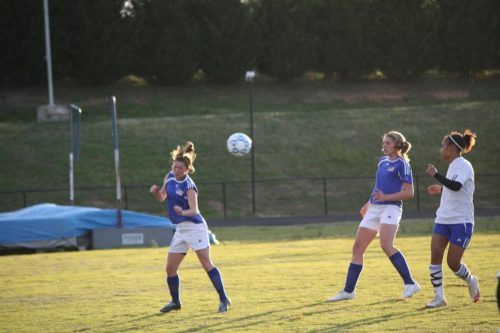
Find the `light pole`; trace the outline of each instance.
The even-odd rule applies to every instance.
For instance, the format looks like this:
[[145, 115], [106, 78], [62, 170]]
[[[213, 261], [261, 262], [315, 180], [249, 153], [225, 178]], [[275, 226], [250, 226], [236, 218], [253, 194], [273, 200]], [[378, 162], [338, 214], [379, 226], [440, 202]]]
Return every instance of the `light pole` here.
[[[74, 205], [74, 160], [78, 159], [79, 148], [80, 134], [80, 121], [82, 110], [79, 106], [72, 104], [68, 105], [69, 114], [68, 123], [69, 145], [69, 184], [70, 182], [69, 197], [70, 205]], [[74, 159], [73, 155], [73, 111], [77, 112], [77, 135], [76, 154]]]
[[47, 71], [48, 82], [49, 102], [49, 106], [54, 106], [53, 80], [52, 79], [52, 68], [51, 47], [50, 32], [49, 15], [49, 11], [48, 0], [43, 0], [44, 8], [44, 20], [45, 42], [46, 53]]
[[49, 0], [43, 0], [44, 29], [45, 39], [45, 57], [47, 68], [48, 94], [48, 105], [39, 105], [37, 108], [37, 119], [39, 122], [46, 121], [66, 121], [69, 115], [72, 111], [68, 110], [67, 106], [56, 105], [54, 99], [54, 94], [52, 70], [51, 42], [50, 33], [49, 10]]
[[252, 139], [251, 160], [251, 177], [252, 199], [252, 215], [255, 216], [256, 210], [256, 206], [255, 183], [255, 141], [254, 137], [253, 114], [253, 104], [252, 83], [255, 76], [255, 71], [247, 71], [245, 77], [246, 81], [248, 82], [249, 96], [250, 123], [250, 138]]

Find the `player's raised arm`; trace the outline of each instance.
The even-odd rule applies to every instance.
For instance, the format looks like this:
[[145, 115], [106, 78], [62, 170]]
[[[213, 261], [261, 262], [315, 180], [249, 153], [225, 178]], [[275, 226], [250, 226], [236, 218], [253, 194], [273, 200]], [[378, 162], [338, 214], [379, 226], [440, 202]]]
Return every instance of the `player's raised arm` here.
[[154, 195], [155, 199], [159, 202], [162, 202], [166, 200], [167, 196], [165, 189], [165, 185], [164, 184], [161, 188], [156, 185], [152, 185], [150, 189], [150, 193]]
[[186, 192], [187, 196], [189, 207], [188, 209], [182, 209], [182, 207], [178, 206], [174, 206], [175, 211], [178, 215], [183, 216], [192, 217], [198, 214], [199, 214], [198, 205], [198, 200], [196, 191], [194, 189], [190, 189]]

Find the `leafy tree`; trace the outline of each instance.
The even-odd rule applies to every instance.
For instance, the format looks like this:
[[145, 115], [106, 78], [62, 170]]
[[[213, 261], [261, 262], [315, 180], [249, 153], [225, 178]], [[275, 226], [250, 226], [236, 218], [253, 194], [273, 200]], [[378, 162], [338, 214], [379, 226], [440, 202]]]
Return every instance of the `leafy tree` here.
[[439, 68], [445, 71], [466, 76], [471, 76], [482, 70], [500, 66], [500, 2], [496, 0], [477, 0], [473, 1], [461, 0], [436, 0], [439, 6], [438, 29], [440, 47]]
[[198, 0], [196, 7], [196, 17], [201, 27], [200, 32], [202, 44], [201, 68], [204, 72], [208, 81], [220, 83], [234, 83], [243, 79], [245, 71], [254, 66], [256, 56], [259, 49], [258, 41], [259, 37], [257, 28], [251, 17], [251, 7], [239, 0]]
[[314, 19], [312, 23], [315, 35], [319, 37], [316, 46], [317, 60], [316, 69], [329, 75], [335, 73], [343, 79], [360, 78], [372, 72], [375, 68], [375, 61], [373, 51], [371, 21], [373, 14], [370, 9], [370, 2], [363, 0], [319, 0], [314, 3]]
[[201, 52], [199, 30], [199, 25], [194, 16], [197, 0], [145, 0], [143, 1], [134, 1], [134, 11], [133, 20], [134, 24], [133, 41], [133, 68], [138, 74], [162, 85], [176, 85], [188, 83], [199, 68], [199, 60]]
[[297, 0], [256, 0], [251, 2], [254, 9], [254, 17], [260, 31], [261, 39], [261, 44], [259, 56], [257, 62], [257, 67], [260, 72], [270, 75], [282, 81], [288, 81], [301, 76], [308, 70], [313, 68], [315, 61], [315, 45], [316, 39], [309, 25], [312, 20], [312, 7], [309, 2]]
[[433, 3], [427, 0], [375, 0], [372, 7], [372, 11], [375, 16], [372, 25], [374, 35], [378, 66], [387, 76], [399, 79], [406, 79], [417, 78], [427, 70], [434, 67], [435, 63], [433, 59], [434, 51], [437, 45]]
[[[123, 0], [90, 1], [82, 0], [76, 0], [68, 3], [73, 3], [75, 12], [68, 27], [68, 32], [77, 31], [73, 34], [63, 31], [59, 34], [66, 34], [60, 38], [71, 39], [64, 44], [71, 45], [68, 54], [72, 63], [71, 73], [73, 77], [89, 84], [105, 84], [114, 82], [127, 73], [129, 62], [130, 31], [127, 20], [121, 13], [123, 6]], [[69, 2], [62, 0], [62, 4]]]
[[43, 5], [42, 1], [22, 0], [13, 1], [5, 0], [0, 0], [0, 11], [2, 18], [0, 21], [0, 41], [3, 50], [0, 53], [0, 83], [4, 85], [11, 84], [20, 85], [35, 84], [39, 84], [46, 81], [47, 75], [45, 56]]

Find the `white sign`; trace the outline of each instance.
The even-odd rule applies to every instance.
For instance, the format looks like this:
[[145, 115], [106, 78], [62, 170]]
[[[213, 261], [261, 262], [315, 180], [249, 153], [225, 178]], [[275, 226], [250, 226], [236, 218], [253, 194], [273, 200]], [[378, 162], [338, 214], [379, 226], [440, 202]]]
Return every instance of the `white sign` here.
[[247, 71], [246, 74], [245, 78], [247, 82], [248, 81], [252, 81], [256, 74], [255, 71]]
[[122, 234], [122, 245], [137, 245], [144, 244], [144, 234], [142, 233], [128, 233], [126, 234]]

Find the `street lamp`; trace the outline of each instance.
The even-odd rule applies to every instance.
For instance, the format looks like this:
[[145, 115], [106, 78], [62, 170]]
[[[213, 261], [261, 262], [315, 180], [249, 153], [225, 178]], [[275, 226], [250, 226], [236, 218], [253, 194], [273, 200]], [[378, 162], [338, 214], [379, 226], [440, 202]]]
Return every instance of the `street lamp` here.
[[247, 71], [245, 77], [246, 82], [248, 82], [249, 96], [250, 123], [250, 137], [253, 141], [251, 152], [251, 176], [252, 198], [252, 215], [255, 216], [256, 210], [255, 182], [255, 140], [254, 136], [253, 115], [253, 104], [252, 83], [255, 76], [255, 71]]
[[49, 105], [50, 107], [54, 106], [53, 80], [52, 79], [52, 66], [51, 49], [50, 32], [49, 13], [49, 9], [48, 0], [43, 0], [44, 10], [44, 20], [45, 42], [46, 51], [47, 73], [48, 82], [49, 100]]
[[48, 105], [41, 105], [37, 106], [37, 119], [39, 122], [44, 121], [66, 121], [69, 112], [67, 106], [56, 105], [54, 101], [54, 93], [52, 71], [51, 41], [50, 34], [49, 9], [49, 0], [43, 0], [44, 20], [45, 48], [45, 56], [47, 68], [48, 94]]

